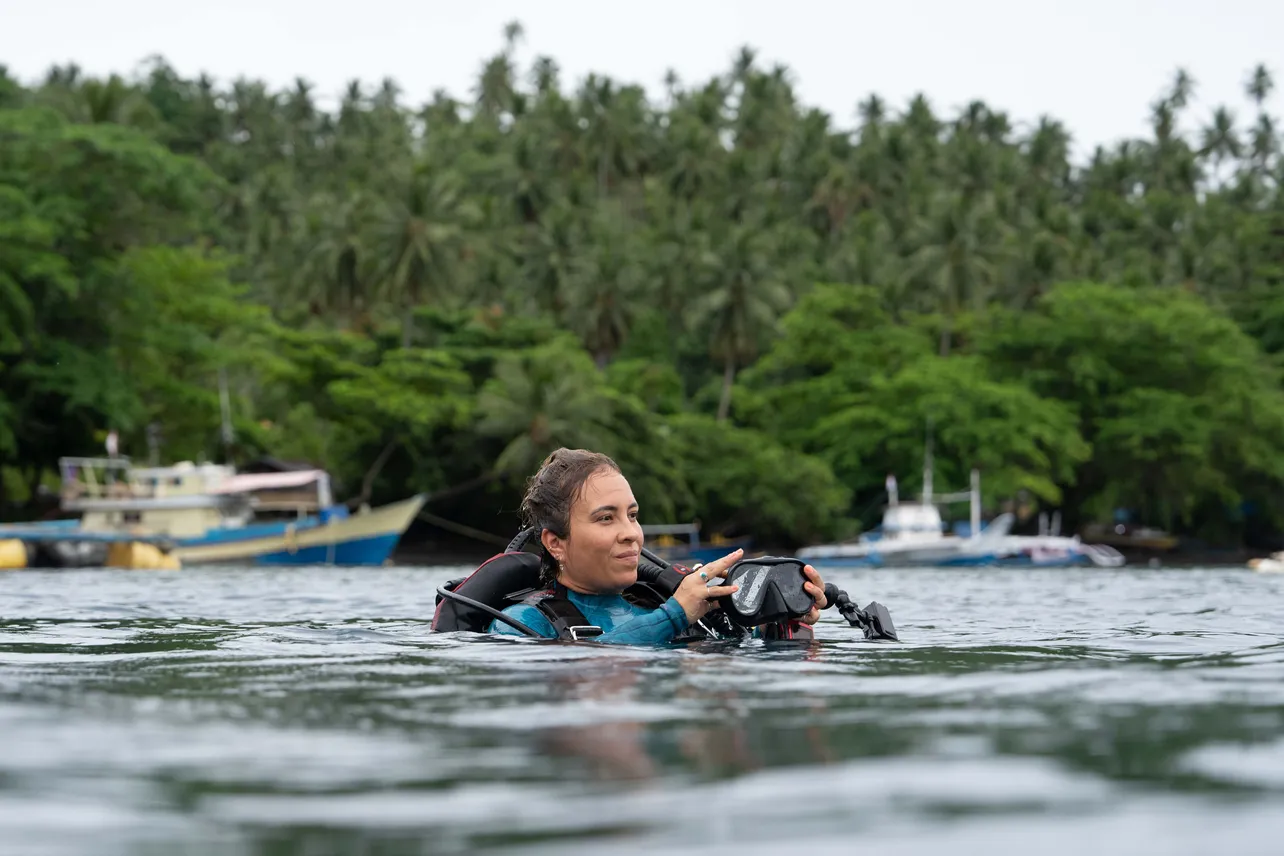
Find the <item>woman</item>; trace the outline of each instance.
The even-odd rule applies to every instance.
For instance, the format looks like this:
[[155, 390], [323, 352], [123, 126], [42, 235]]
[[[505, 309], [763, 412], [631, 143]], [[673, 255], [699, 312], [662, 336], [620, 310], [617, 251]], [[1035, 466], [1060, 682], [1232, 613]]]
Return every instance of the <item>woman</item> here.
[[[638, 506], [628, 482], [612, 459], [600, 453], [562, 448], [552, 453], [529, 482], [520, 510], [525, 525], [539, 529], [544, 553], [543, 583], [565, 594], [589, 622], [603, 630], [596, 642], [628, 644], [663, 644], [684, 632], [717, 606], [714, 600], [738, 590], [736, 585], [708, 585], [709, 579], [722, 578], [743, 553], [740, 549], [691, 573], [659, 609], [647, 609], [626, 601], [620, 593], [635, 583], [643, 535], [638, 519]], [[823, 580], [813, 567], [806, 565], [804, 586], [815, 606], [798, 622], [764, 629], [767, 636], [796, 638], [809, 633], [826, 604]], [[507, 607], [503, 612], [545, 637], [557, 638], [557, 631], [536, 605], [524, 603]], [[496, 619], [490, 626], [491, 633], [521, 635], [518, 630]]]

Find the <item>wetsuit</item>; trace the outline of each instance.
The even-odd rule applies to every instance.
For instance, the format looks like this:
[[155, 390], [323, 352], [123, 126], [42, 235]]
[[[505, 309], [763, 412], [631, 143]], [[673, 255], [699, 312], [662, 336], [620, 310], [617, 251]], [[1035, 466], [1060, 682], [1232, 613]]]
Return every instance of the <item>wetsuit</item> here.
[[[592, 641], [602, 643], [644, 645], [665, 644], [688, 629], [689, 623], [685, 611], [672, 596], [660, 608], [652, 609], [630, 603], [618, 594], [584, 594], [567, 590], [567, 597], [577, 607], [588, 622], [603, 629], [602, 635], [593, 637]], [[502, 611], [546, 638], [557, 638], [557, 631], [538, 607], [532, 604], [523, 603], [507, 607]], [[787, 621], [755, 628], [752, 636], [769, 640], [814, 638], [811, 628], [799, 621]], [[489, 632], [506, 635], [523, 636], [521, 631], [497, 619], [489, 625]]]
[[[660, 644], [668, 642], [688, 628], [689, 623], [684, 610], [672, 596], [658, 609], [649, 609], [629, 603], [619, 594], [584, 594], [568, 590], [568, 598], [580, 611], [590, 624], [601, 627], [603, 634], [592, 639], [596, 642], [622, 644]], [[546, 638], [557, 638], [557, 631], [536, 605], [523, 603], [507, 607], [502, 611]], [[489, 627], [490, 632], [508, 635], [524, 635], [520, 631], [496, 619]]]

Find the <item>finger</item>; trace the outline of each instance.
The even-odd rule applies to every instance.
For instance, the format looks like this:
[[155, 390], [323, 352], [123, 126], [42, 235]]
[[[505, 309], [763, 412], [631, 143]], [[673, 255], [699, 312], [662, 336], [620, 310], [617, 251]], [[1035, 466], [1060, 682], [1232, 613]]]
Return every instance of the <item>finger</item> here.
[[711, 599], [730, 595], [739, 590], [739, 585], [722, 585], [718, 586], [711, 586], [705, 589], [707, 599]]
[[818, 622], [820, 615], [820, 609], [813, 607], [802, 619], [803, 623], [810, 625], [813, 625]]
[[811, 596], [818, 609], [826, 608], [828, 604], [823, 588], [819, 587], [812, 583], [808, 582], [804, 584], [804, 590], [808, 592]]
[[817, 570], [813, 566], [809, 565], [804, 565], [804, 573], [806, 577], [823, 591], [824, 585], [823, 579]]
[[728, 555], [702, 566], [701, 570], [707, 572], [710, 577], [716, 576], [725, 577], [726, 571], [743, 555], [743, 549], [737, 549]]
[[706, 565], [698, 571], [690, 574], [683, 580], [682, 585], [690, 585], [694, 587], [706, 585], [721, 577], [725, 577], [725, 570], [721, 576], [715, 570], [711, 572]]

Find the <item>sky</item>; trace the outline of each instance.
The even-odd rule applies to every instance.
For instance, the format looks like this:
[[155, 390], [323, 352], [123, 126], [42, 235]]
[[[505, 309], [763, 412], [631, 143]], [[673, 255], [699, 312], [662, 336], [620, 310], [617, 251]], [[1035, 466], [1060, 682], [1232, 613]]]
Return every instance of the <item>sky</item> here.
[[[924, 92], [938, 112], [950, 115], [975, 98], [1006, 112], [1019, 127], [1047, 114], [1066, 123], [1080, 157], [1093, 146], [1147, 133], [1148, 106], [1167, 88], [1178, 66], [1188, 69], [1197, 84], [1186, 128], [1205, 121], [1218, 104], [1229, 104], [1247, 126], [1254, 113], [1242, 90], [1252, 66], [1264, 61], [1284, 85], [1284, 58], [1276, 53], [1284, 26], [1284, 4], [1261, 0], [1075, 0], [776, 0], [652, 0], [642, 3], [572, 0], [346, 0], [253, 0], [0, 0], [0, 62], [22, 81], [33, 82], [55, 63], [76, 62], [87, 74], [133, 73], [148, 56], [159, 54], [182, 74], [205, 72], [224, 82], [243, 75], [283, 88], [302, 75], [331, 103], [353, 77], [373, 85], [386, 76], [396, 80], [411, 103], [425, 102], [437, 88], [467, 98], [483, 62], [501, 47], [503, 24], [517, 19], [526, 31], [516, 57], [524, 71], [538, 54], [555, 58], [569, 86], [591, 72], [645, 85], [658, 101], [666, 69], [674, 69], [684, 82], [698, 83], [727, 70], [742, 45], [754, 47], [764, 67], [777, 62], [789, 68], [802, 102], [828, 111], [840, 128], [853, 126], [856, 104], [874, 92], [900, 110], [916, 92]], [[1267, 103], [1276, 116], [1284, 110], [1284, 92]]]

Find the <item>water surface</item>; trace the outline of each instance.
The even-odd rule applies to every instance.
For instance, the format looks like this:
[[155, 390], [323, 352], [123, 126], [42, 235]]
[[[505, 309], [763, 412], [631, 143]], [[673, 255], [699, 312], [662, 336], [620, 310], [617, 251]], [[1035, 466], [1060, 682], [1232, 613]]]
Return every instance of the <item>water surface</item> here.
[[1028, 853], [1278, 854], [1284, 824], [1284, 577], [1237, 569], [831, 571], [826, 574], [863, 604], [873, 597], [890, 607], [904, 642], [872, 645], [828, 611], [813, 645], [716, 644], [661, 651], [429, 633], [435, 588], [458, 568], [318, 569], [20, 572], [0, 575], [0, 854], [339, 854], [688, 852], [848, 854], [879, 847], [898, 854]]

